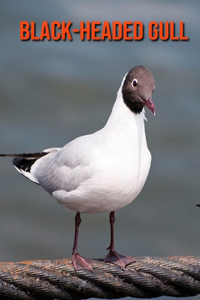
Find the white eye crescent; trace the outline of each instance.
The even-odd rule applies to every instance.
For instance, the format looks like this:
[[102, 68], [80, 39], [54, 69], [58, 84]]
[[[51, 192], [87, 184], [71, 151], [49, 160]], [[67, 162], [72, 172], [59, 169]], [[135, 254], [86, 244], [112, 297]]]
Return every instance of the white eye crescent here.
[[135, 89], [137, 87], [138, 83], [137, 79], [134, 78], [132, 82], [131, 83], [132, 88]]

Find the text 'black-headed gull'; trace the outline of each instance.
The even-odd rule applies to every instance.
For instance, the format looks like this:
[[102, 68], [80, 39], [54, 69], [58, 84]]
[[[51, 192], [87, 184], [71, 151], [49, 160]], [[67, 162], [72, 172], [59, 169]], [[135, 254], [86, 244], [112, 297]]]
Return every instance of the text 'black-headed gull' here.
[[144, 107], [147, 106], [154, 115], [155, 113], [155, 107], [152, 101], [152, 94], [155, 88], [155, 81], [150, 71], [145, 66], [138, 66], [131, 69], [124, 77], [120, 87], [110, 116], [105, 126], [100, 130], [92, 134], [79, 137], [65, 145], [63, 148], [55, 148], [45, 149], [40, 153], [12, 155], [10, 154], [1, 154], [1, 156], [12, 156], [15, 168], [23, 175], [32, 181], [40, 185], [67, 209], [76, 211], [74, 244], [72, 255], [72, 262], [75, 270], [87, 269], [92, 271], [92, 260], [83, 257], [78, 254], [78, 238], [79, 226], [81, 222], [80, 213], [110, 213], [111, 238], [108, 255], [106, 256], [105, 261], [113, 263], [123, 268], [127, 265], [135, 261], [134, 258], [121, 255], [115, 251], [114, 242], [114, 231], [115, 211], [127, 205], [133, 201], [140, 192], [145, 182], [150, 168], [151, 160], [151, 155], [147, 147], [144, 124], [145, 117], [144, 112]]

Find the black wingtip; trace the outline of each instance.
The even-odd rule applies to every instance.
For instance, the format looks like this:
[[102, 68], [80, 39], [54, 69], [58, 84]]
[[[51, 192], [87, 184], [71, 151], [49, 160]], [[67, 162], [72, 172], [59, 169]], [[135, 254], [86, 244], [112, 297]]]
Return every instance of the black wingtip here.
[[30, 172], [31, 167], [35, 162], [38, 159], [30, 159], [28, 160], [24, 158], [15, 157], [12, 161], [13, 164], [17, 169], [22, 170], [26, 172]]
[[46, 152], [42, 152], [38, 153], [25, 153], [17, 155], [15, 155], [12, 161], [12, 162], [19, 170], [21, 169], [27, 172], [30, 172], [31, 167], [35, 162], [38, 159], [42, 157], [48, 153]]

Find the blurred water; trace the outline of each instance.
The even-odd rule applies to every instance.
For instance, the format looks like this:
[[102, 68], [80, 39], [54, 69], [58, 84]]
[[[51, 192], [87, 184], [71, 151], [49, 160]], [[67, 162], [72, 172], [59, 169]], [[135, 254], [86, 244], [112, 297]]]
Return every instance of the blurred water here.
[[[93, 1], [89, 0], [65, 1], [13, 1], [0, 1], [0, 97], [1, 101], [0, 118], [0, 152], [26, 152], [37, 151], [54, 146], [61, 146], [80, 135], [90, 133], [103, 127], [109, 115], [122, 78], [129, 69], [136, 65], [142, 64], [151, 69], [156, 81], [156, 88], [153, 99], [156, 106], [157, 114], [155, 118], [147, 111], [147, 117], [149, 121], [146, 125], [148, 144], [153, 157], [152, 168], [143, 191], [131, 205], [117, 212], [116, 229], [116, 248], [121, 253], [137, 256], [154, 256], [199, 255], [199, 220], [200, 210], [194, 206], [200, 202], [199, 197], [200, 159], [199, 155], [200, 143], [200, 99], [199, 71], [200, 65], [199, 49], [200, 43], [199, 18], [200, 2], [196, 0], [191, 3], [184, 0], [177, 2], [167, 0], [131, 1], [127, 0]], [[0, 261], [16, 261], [30, 259], [52, 259], [70, 257], [74, 231], [74, 213], [68, 212], [38, 186], [31, 183], [15, 172], [9, 159], [1, 159], [0, 164], [1, 171], [0, 175], [1, 189], [0, 201], [1, 205], [0, 216]], [[185, 21], [186, 35], [190, 38], [189, 42], [151, 42], [147, 36], [140, 42], [87, 42], [82, 42], [76, 37], [73, 42], [19, 42], [19, 24], [21, 20], [35, 21], [39, 29], [42, 21], [72, 21], [77, 27], [80, 21], [105, 20], [129, 21], [139, 20], [147, 26], [150, 21]], [[99, 215], [83, 215], [79, 243], [80, 252], [87, 257], [100, 258], [106, 255], [105, 249], [109, 243], [109, 227], [107, 214]]]

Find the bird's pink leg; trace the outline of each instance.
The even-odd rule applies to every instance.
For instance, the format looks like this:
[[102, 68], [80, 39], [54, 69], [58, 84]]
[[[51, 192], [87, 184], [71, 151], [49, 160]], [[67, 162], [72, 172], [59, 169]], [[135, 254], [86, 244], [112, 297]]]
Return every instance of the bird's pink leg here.
[[92, 260], [83, 257], [78, 254], [78, 238], [79, 228], [81, 221], [80, 213], [78, 211], [75, 218], [75, 229], [74, 244], [72, 254], [72, 262], [75, 270], [81, 270], [85, 269], [90, 271], [94, 271], [92, 269]]
[[114, 242], [114, 227], [115, 217], [115, 213], [114, 211], [110, 213], [110, 219], [111, 237], [110, 246], [106, 249], [109, 249], [109, 253], [108, 254], [105, 258], [104, 261], [113, 263], [119, 266], [123, 269], [129, 264], [135, 262], [135, 259], [131, 257], [127, 256], [124, 256], [119, 254], [115, 251]]

